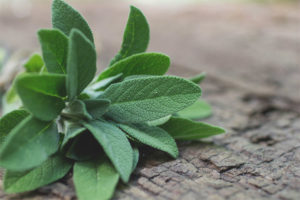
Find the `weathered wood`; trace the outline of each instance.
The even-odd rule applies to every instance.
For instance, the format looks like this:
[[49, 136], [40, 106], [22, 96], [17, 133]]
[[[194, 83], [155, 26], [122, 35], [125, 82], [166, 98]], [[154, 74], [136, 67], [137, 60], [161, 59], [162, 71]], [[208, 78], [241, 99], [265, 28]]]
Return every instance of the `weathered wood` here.
[[[153, 11], [145, 9], [152, 28], [152, 43], [151, 50], [157, 50], [162, 51], [170, 55], [173, 61], [171, 73], [183, 76], [192, 75], [203, 70], [208, 72], [208, 78], [202, 85], [205, 99], [211, 102], [214, 108], [214, 116], [206, 121], [227, 128], [227, 134], [215, 137], [202, 142], [198, 141], [179, 143], [180, 153], [179, 159], [172, 160], [162, 153], [146, 150], [142, 153], [142, 159], [128, 186], [120, 185], [114, 199], [152, 199], [171, 200], [175, 199], [186, 200], [211, 199], [300, 199], [300, 77], [300, 29], [299, 24], [300, 20], [299, 7], [253, 6], [207, 6], [203, 5], [183, 8], [179, 13], [174, 13], [163, 10]], [[76, 199], [71, 178], [67, 177], [60, 182], [43, 188], [35, 192], [14, 196], [6, 196], [0, 191], [0, 199]], [[115, 47], [107, 50], [102, 59], [107, 63], [119, 44], [114, 39], [121, 36], [120, 24], [102, 33], [104, 47], [110, 46]], [[90, 8], [91, 17], [99, 8], [103, 13], [97, 11], [97, 19], [102, 18], [118, 21], [119, 17], [114, 16], [104, 10], [119, 9], [115, 5], [105, 4], [100, 7]], [[97, 30], [105, 25], [95, 22]], [[126, 12], [122, 11], [122, 15], [126, 16]], [[112, 18], [106, 16], [110, 14]]]

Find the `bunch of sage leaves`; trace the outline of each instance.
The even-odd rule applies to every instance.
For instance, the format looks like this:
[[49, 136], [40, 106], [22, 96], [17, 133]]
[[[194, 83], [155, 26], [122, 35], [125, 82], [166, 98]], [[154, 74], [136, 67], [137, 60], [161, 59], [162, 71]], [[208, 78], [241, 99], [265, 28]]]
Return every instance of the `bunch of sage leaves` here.
[[78, 198], [82, 200], [94, 200], [110, 199], [119, 180], [127, 183], [139, 160], [139, 150], [145, 145], [165, 152], [173, 158], [178, 158], [178, 150], [175, 140], [195, 140], [218, 134], [224, 133], [224, 129], [201, 122], [192, 121], [192, 119], [200, 119], [211, 115], [211, 107], [204, 100], [199, 100], [201, 89], [196, 83], [202, 81], [205, 75], [201, 74], [189, 80], [173, 76], [165, 76], [170, 64], [170, 60], [168, 56], [158, 53], [145, 53], [149, 42], [149, 27], [145, 17], [140, 10], [132, 6], [124, 34], [121, 50], [112, 60], [107, 68], [96, 77], [96, 53], [92, 31], [83, 17], [73, 8], [61, 0], [54, 0], [52, 7], [52, 19], [53, 29], [43, 29], [37, 32], [41, 46], [42, 56], [35, 54], [24, 64], [25, 72], [17, 76], [10, 89], [5, 96], [3, 101], [6, 114], [0, 119], [0, 167], [5, 168], [4, 185], [5, 193], [17, 193], [31, 191], [60, 179], [73, 169], [73, 178]]

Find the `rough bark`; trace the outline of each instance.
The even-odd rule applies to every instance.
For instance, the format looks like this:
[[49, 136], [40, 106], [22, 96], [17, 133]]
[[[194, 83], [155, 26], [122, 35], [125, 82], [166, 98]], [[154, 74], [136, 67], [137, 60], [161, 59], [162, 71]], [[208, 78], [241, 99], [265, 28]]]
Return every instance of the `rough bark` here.
[[[176, 160], [172, 160], [164, 154], [147, 150], [143, 151], [142, 158], [128, 185], [119, 185], [114, 199], [152, 199], [171, 200], [178, 199], [183, 200], [214, 199], [300, 199], [300, 96], [299, 92], [300, 82], [300, 59], [299, 55], [300, 49], [299, 7], [247, 6], [236, 6], [224, 7], [219, 5], [214, 7], [202, 6], [187, 7], [178, 13], [146, 10], [149, 17], [153, 36], [151, 49], [162, 51], [170, 55], [173, 61], [171, 73], [183, 76], [192, 75], [203, 70], [209, 73], [206, 82], [201, 85], [204, 90], [204, 98], [212, 103], [214, 110], [214, 116], [206, 121], [227, 128], [227, 134], [203, 141], [198, 141], [178, 143], [180, 150], [180, 157]], [[68, 176], [61, 181], [33, 192], [15, 196], [6, 196], [0, 191], [0, 199], [76, 199], [72, 180]], [[123, 26], [119, 25], [103, 33], [105, 40], [103, 46], [116, 46], [114, 30]], [[103, 58], [105, 64], [112, 57], [114, 49], [108, 49]], [[112, 8], [120, 9], [114, 6], [105, 4], [100, 8], [104, 11]], [[109, 12], [98, 13], [98, 17], [107, 16]], [[91, 8], [92, 15], [98, 8]], [[168, 30], [160, 31], [167, 26]], [[113, 21], [118, 19], [112, 17]]]

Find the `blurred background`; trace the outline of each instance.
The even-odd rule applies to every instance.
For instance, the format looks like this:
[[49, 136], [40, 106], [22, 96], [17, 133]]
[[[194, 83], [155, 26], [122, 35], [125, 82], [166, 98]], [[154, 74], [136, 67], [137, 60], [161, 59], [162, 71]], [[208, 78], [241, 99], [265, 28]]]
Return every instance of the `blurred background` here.
[[[224, 80], [248, 87], [275, 91], [279, 90], [281, 94], [299, 98], [300, 62], [300, 0], [294, 0], [149, 0], [66, 0], [73, 6], [81, 12], [89, 23], [94, 33], [98, 55], [99, 70], [105, 68], [112, 57], [116, 54], [120, 47], [123, 33], [129, 11], [129, 4], [137, 6], [143, 11], [149, 22], [151, 31], [151, 39], [148, 51], [163, 52], [171, 57], [172, 63], [170, 73], [186, 77], [205, 71], [210, 77]], [[2, 89], [9, 81], [11, 76], [15, 73], [12, 66], [18, 67], [20, 62], [33, 52], [40, 52], [36, 33], [39, 28], [51, 28], [51, 0], [0, 0], [0, 66], [5, 62], [10, 61], [8, 69], [3, 69], [1, 74], [0, 83]], [[10, 63], [11, 58], [19, 61]]]

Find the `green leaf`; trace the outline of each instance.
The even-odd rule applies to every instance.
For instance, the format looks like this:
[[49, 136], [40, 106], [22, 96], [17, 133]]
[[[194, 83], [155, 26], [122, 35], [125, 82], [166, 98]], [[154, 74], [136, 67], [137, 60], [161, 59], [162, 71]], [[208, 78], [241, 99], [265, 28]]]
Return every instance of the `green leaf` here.
[[136, 169], [139, 159], [139, 149], [137, 147], [133, 147], [133, 161], [132, 172]]
[[57, 30], [44, 30], [39, 30], [38, 34], [42, 50], [43, 56], [45, 63], [48, 72], [53, 73], [66, 74], [67, 59], [68, 51], [68, 39], [61, 31]]
[[72, 30], [70, 37], [67, 66], [67, 93], [70, 100], [74, 100], [83, 90], [93, 79], [95, 75], [96, 71], [96, 54], [95, 50], [93, 46], [90, 42], [80, 31], [76, 30]]
[[26, 118], [29, 114], [27, 111], [23, 110], [15, 110], [3, 116], [0, 120], [0, 147], [1, 147], [7, 136], [11, 131], [13, 128], [17, 126], [20, 122]]
[[26, 171], [18, 172], [7, 170], [4, 177], [4, 189], [6, 193], [18, 193], [22, 192], [31, 191], [43, 186], [47, 185], [55, 181], [60, 179], [66, 175], [72, 166], [72, 162], [66, 159], [60, 155], [55, 155], [45, 161], [38, 167], [31, 170]]
[[74, 138], [78, 135], [82, 133], [86, 130], [86, 128], [81, 126], [76, 123], [68, 123], [66, 126], [66, 133], [65, 135], [61, 146], [64, 147], [70, 140]]
[[66, 94], [65, 87], [65, 75], [53, 74], [44, 74], [40, 75], [36, 74], [23, 74], [17, 78], [16, 83], [16, 88], [19, 95], [22, 101], [24, 106], [35, 116], [40, 119], [46, 121], [54, 120], [65, 106], [63, 98]]
[[156, 120], [150, 121], [149, 121], [146, 123], [150, 126], [158, 126], [163, 124], [167, 122], [172, 116], [173, 115], [169, 115], [167, 116]]
[[169, 76], [159, 76], [153, 77], [135, 79], [124, 81], [120, 83], [113, 84], [108, 88], [105, 91], [100, 97], [111, 100], [111, 104], [107, 113], [108, 116], [120, 122], [142, 122], [154, 120], [161, 118], [179, 111], [192, 104], [201, 96], [201, 89], [196, 84], [181, 78]]
[[2, 99], [2, 114], [6, 114], [20, 108], [22, 105], [22, 104], [21, 100], [16, 91], [15, 80], [10, 87], [4, 95]]
[[74, 168], [74, 182], [76, 190], [77, 195], [80, 200], [110, 200], [113, 195], [117, 184], [119, 180], [119, 175], [114, 168], [110, 163], [108, 159], [104, 158], [101, 159], [82, 162], [76, 162]]
[[197, 101], [192, 105], [191, 106], [186, 108], [182, 110], [177, 113], [176, 112], [176, 116], [178, 116], [182, 118], [195, 119], [201, 119], [206, 118], [212, 115], [212, 109], [210, 105], [205, 101], [204, 100], [200, 100], [198, 101]]
[[121, 73], [123, 74], [123, 78], [133, 75], [162, 75], [166, 73], [167, 72], [170, 65], [170, 60], [168, 56], [158, 53], [140, 53], [142, 54], [137, 54], [126, 58], [116, 63], [101, 73], [97, 80], [98, 81], [102, 80], [109, 77], [114, 76]]
[[71, 34], [71, 30], [75, 28], [79, 30], [93, 43], [94, 41], [92, 32], [87, 22], [86, 21], [79, 12], [74, 9], [69, 5], [63, 1], [61, 0], [54, 0], [52, 6], [52, 22], [53, 28], [56, 28], [60, 30], [65, 34], [68, 36]]
[[191, 81], [197, 84], [201, 83], [205, 78], [206, 77], [206, 73], [204, 72], [202, 73], [197, 75], [189, 79]]
[[44, 62], [42, 58], [39, 54], [36, 53], [32, 55], [31, 56], [28, 61], [24, 64], [24, 66], [26, 70], [26, 72], [40, 72], [43, 66], [44, 66]]
[[110, 103], [110, 101], [109, 100], [101, 99], [92, 99], [88, 100], [84, 100], [85, 105], [88, 112], [92, 117], [92, 118], [96, 119], [100, 119], [107, 111], [109, 107]]
[[95, 83], [90, 86], [90, 89], [94, 90], [99, 91], [106, 88], [111, 84], [117, 82], [115, 81], [119, 81], [123, 74], [121, 73], [116, 75], [115, 75], [108, 78], [106, 78]]
[[102, 154], [100, 145], [99, 144], [91, 134], [87, 131], [79, 135], [74, 139], [70, 142], [71, 144], [68, 149], [66, 153], [66, 157], [77, 161], [84, 161], [89, 160], [97, 156], [97, 157]]
[[168, 132], [174, 139], [179, 140], [195, 140], [204, 138], [220, 134], [225, 133], [225, 130], [219, 127], [213, 126], [205, 123], [199, 122], [195, 122], [187, 119], [179, 118], [172, 117], [169, 121], [161, 126], [164, 130]]
[[121, 177], [124, 182], [128, 182], [130, 174], [131, 174], [132, 170], [133, 158], [133, 154], [131, 146], [124, 133], [118, 128], [112, 124], [108, 122], [102, 121], [91, 121], [88, 123], [84, 122], [84, 126], [89, 130], [102, 146], [105, 152], [110, 159], [116, 169], [119, 173]]
[[158, 127], [153, 126], [149, 126], [145, 124], [138, 124], [132, 125], [118, 124], [119, 127], [131, 137], [140, 142], [147, 145], [159, 150], [166, 152], [174, 158], [178, 157], [178, 149], [175, 141], [167, 132], [162, 129]]
[[64, 109], [61, 115], [64, 117], [74, 120], [89, 119], [87, 120], [92, 119], [92, 117], [87, 110], [86, 106], [84, 102], [80, 100], [76, 100], [67, 104], [67, 105], [66, 109]]
[[16, 126], [8, 135], [0, 150], [0, 166], [4, 168], [9, 170], [18, 171], [27, 170], [37, 166], [44, 162], [48, 157], [57, 151], [59, 143], [59, 136], [56, 124], [53, 122], [47, 122], [41, 121], [31, 116], [29, 116]]
[[122, 47], [121, 48], [119, 52], [112, 61], [111, 60], [110, 66], [119, 61], [127, 57], [137, 53], [145, 52], [148, 46], [150, 35], [149, 26], [145, 17], [141, 11], [132, 5], [130, 8], [131, 8], [128, 20], [123, 37]]

